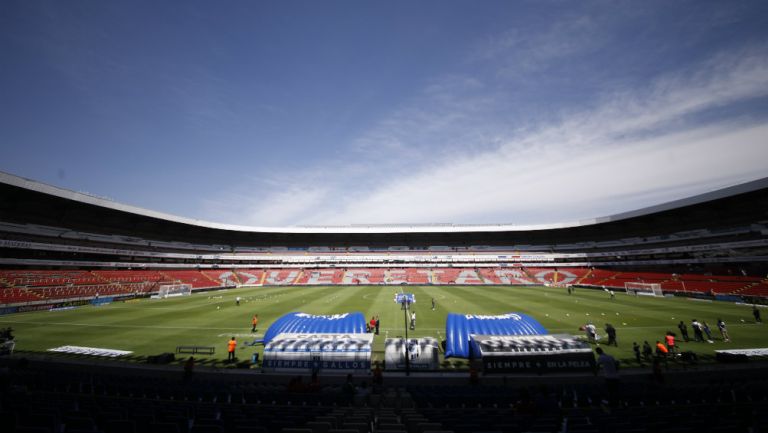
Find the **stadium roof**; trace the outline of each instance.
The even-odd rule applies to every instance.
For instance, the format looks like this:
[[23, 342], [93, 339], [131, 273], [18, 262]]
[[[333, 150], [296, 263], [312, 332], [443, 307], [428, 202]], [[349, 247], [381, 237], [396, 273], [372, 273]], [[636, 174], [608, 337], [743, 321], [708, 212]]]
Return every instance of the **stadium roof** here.
[[768, 178], [761, 179], [675, 201], [618, 214], [570, 222], [531, 225], [497, 224], [476, 225], [443, 223], [435, 224], [395, 224], [373, 225], [356, 224], [341, 226], [298, 226], [276, 227], [232, 225], [193, 219], [155, 211], [125, 204], [88, 194], [65, 189], [6, 173], [0, 171], [0, 182], [5, 186], [11, 186], [83, 204], [96, 206], [136, 215], [199, 227], [229, 231], [264, 233], [333, 233], [337, 234], [350, 233], [395, 233], [488, 232], [533, 231], [570, 228], [619, 221], [649, 215], [768, 188]]
[[468, 246], [473, 245], [514, 246], [546, 245], [657, 236], [696, 230], [714, 230], [737, 227], [748, 227], [752, 224], [768, 221], [768, 178], [763, 179], [684, 199], [630, 212], [567, 223], [525, 226], [508, 224], [486, 225], [404, 225], [321, 227], [252, 227], [206, 222], [139, 208], [0, 172], [0, 222], [61, 228], [72, 231], [140, 238], [150, 240], [219, 246], [224, 250], [230, 247], [282, 246], [287, 247], [328, 246]]

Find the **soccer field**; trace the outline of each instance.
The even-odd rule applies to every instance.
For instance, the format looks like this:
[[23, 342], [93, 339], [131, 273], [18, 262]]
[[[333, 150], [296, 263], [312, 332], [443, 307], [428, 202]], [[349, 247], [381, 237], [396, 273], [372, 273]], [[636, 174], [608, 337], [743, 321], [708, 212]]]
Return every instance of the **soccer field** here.
[[[234, 335], [238, 341], [238, 359], [249, 359], [254, 351], [261, 351], [262, 346], [244, 347], [243, 343], [261, 337], [273, 321], [286, 313], [296, 311], [314, 314], [330, 314], [359, 311], [368, 319], [375, 314], [380, 316], [381, 328], [374, 345], [374, 360], [383, 360], [384, 338], [403, 336], [405, 323], [403, 311], [393, 300], [394, 293], [402, 289], [417, 296], [413, 308], [417, 316], [417, 331], [409, 331], [409, 336], [433, 336], [441, 340], [445, 337], [446, 313], [493, 314], [521, 312], [536, 318], [552, 333], [584, 334], [578, 328], [589, 321], [593, 322], [604, 336], [604, 325], [611, 322], [617, 329], [619, 347], [606, 349], [629, 366], [635, 365], [631, 346], [633, 341], [655, 343], [668, 330], [678, 333], [676, 325], [681, 319], [690, 327], [691, 318], [709, 322], [715, 343], [681, 343], [681, 350], [690, 350], [705, 358], [717, 349], [768, 347], [768, 336], [763, 325], [755, 323], [750, 306], [675, 298], [635, 297], [619, 292], [613, 301], [606, 292], [579, 288], [570, 296], [564, 288], [532, 287], [451, 286], [331, 286], [286, 286], [244, 288], [194, 294], [190, 296], [158, 300], [146, 299], [111, 304], [97, 307], [89, 305], [68, 310], [32, 312], [0, 316], [0, 327], [12, 326], [17, 339], [16, 352], [44, 352], [57, 346], [70, 345], [133, 351], [132, 359], [139, 361], [145, 356], [174, 351], [178, 345], [216, 346], [216, 353], [211, 356], [196, 356], [203, 364], [220, 365], [226, 358], [226, 342]], [[721, 339], [715, 323], [721, 317], [728, 325], [732, 341], [728, 344]], [[251, 333], [251, 316], [258, 313], [260, 320], [257, 333]], [[431, 297], [437, 301], [436, 311], [431, 310]], [[242, 297], [241, 306], [236, 306], [236, 296]], [[446, 367], [461, 365], [452, 361]]]

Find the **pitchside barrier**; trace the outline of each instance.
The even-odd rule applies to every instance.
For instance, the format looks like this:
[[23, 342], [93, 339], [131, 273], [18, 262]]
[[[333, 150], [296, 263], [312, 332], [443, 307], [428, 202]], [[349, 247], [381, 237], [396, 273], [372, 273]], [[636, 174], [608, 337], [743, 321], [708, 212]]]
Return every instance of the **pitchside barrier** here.
[[575, 371], [593, 371], [596, 366], [591, 346], [587, 343], [573, 336], [564, 334], [550, 335], [518, 336], [478, 335], [472, 334], [471, 339], [472, 352], [481, 358], [484, 373], [505, 373], [526, 372], [540, 374], [550, 372]]
[[207, 346], [176, 346], [176, 354], [202, 354], [213, 355], [215, 352], [215, 347]]

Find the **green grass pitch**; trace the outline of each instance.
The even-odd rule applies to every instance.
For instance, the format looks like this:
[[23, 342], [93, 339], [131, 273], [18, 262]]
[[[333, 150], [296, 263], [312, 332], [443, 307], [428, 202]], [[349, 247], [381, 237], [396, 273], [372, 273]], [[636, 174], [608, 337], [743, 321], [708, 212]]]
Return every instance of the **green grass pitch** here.
[[[378, 313], [381, 321], [380, 335], [375, 338], [374, 359], [383, 360], [384, 338], [404, 335], [404, 312], [393, 301], [393, 294], [402, 287], [386, 286], [298, 286], [294, 287], [258, 287], [199, 293], [190, 296], [159, 300], [144, 299], [95, 307], [89, 305], [70, 310], [34, 312], [0, 316], [0, 327], [13, 326], [17, 340], [16, 352], [43, 352], [63, 344], [134, 351], [133, 359], [165, 352], [174, 352], [177, 345], [216, 346], [215, 355], [197, 357], [203, 364], [220, 365], [226, 357], [226, 343], [232, 335], [238, 337], [238, 359], [249, 359], [255, 348], [243, 347], [243, 343], [263, 335], [270, 324], [283, 314], [294, 311], [316, 314], [329, 314], [360, 311], [368, 318]], [[709, 302], [675, 298], [637, 297], [618, 292], [614, 301], [605, 291], [578, 289], [570, 296], [564, 288], [476, 286], [408, 286], [401, 289], [416, 295], [417, 329], [408, 336], [431, 336], [444, 339], [446, 313], [493, 314], [521, 311], [539, 320], [550, 332], [583, 335], [577, 328], [591, 320], [601, 331], [607, 322], [617, 327], [619, 347], [605, 349], [630, 366], [635, 365], [631, 346], [633, 341], [656, 343], [668, 329], [677, 332], [676, 324], [681, 320], [690, 326], [691, 318], [709, 322], [715, 343], [681, 343], [681, 350], [691, 350], [704, 358], [711, 357], [716, 349], [768, 347], [768, 328], [754, 322], [751, 307], [721, 302]], [[717, 318], [722, 318], [728, 325], [732, 342], [723, 342], [716, 327]], [[257, 333], [251, 333], [251, 316], [258, 313], [260, 320]], [[437, 300], [437, 310], [431, 311], [430, 298]], [[443, 365], [448, 368], [463, 365], [452, 361]], [[242, 296], [241, 306], [235, 306], [235, 296]]]

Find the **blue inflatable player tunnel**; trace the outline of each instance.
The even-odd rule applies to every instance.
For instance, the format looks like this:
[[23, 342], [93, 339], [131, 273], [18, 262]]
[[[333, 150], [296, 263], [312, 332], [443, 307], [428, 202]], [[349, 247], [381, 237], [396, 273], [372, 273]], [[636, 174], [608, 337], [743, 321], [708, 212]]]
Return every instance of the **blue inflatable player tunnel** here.
[[543, 335], [549, 333], [538, 321], [523, 313], [510, 313], [499, 315], [481, 315], [449, 313], [446, 322], [446, 343], [445, 358], [453, 357], [460, 358], [470, 358], [472, 354], [470, 348], [470, 338], [471, 334], [480, 335]]
[[291, 312], [277, 319], [268, 329], [265, 334], [263, 341], [265, 345], [281, 333], [310, 333], [321, 334], [344, 333], [365, 333], [366, 329], [366, 321], [363, 313], [357, 312], [329, 315], [316, 315], [299, 312]]

